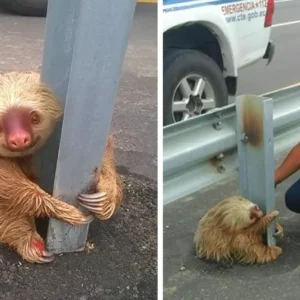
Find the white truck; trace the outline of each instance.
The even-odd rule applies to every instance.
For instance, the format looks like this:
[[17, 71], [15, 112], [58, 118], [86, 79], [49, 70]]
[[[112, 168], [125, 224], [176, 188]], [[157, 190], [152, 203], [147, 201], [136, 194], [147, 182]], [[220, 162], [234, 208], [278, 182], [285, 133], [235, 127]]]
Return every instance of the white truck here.
[[164, 50], [163, 67], [163, 120], [164, 126], [196, 116], [216, 107], [228, 105], [228, 96], [236, 96], [239, 69], [243, 68], [261, 59], [267, 59], [269, 64], [272, 59], [275, 47], [270, 39], [274, 8], [274, 0], [163, 0], [163, 46]]

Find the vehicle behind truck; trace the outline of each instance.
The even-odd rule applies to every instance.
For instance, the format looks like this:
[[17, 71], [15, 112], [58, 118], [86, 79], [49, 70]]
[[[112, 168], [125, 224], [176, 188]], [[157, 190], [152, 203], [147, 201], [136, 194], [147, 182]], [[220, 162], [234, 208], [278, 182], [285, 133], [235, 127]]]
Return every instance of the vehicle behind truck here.
[[164, 125], [182, 121], [204, 113], [213, 108], [228, 105], [229, 96], [235, 96], [237, 91], [238, 75], [239, 70], [262, 59], [267, 59], [269, 64], [272, 59], [275, 47], [270, 39], [274, 10], [274, 0], [255, 0], [251, 1], [243, 0], [163, 0], [163, 71], [163, 121]]

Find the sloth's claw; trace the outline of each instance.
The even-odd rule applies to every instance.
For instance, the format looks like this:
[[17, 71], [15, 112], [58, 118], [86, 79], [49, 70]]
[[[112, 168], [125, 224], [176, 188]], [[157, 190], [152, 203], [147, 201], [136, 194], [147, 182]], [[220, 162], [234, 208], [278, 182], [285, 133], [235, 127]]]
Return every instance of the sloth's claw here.
[[85, 194], [80, 194], [77, 196], [79, 204], [93, 213], [99, 218], [103, 220], [107, 219], [111, 217], [115, 209], [115, 204], [111, 202], [109, 198], [107, 197], [107, 193], [103, 192], [99, 192], [94, 194], [89, 195]]
[[103, 201], [107, 199], [107, 194], [104, 192], [97, 192], [99, 193], [91, 194], [80, 194], [78, 195], [78, 199], [84, 202], [93, 203], [97, 203]]
[[279, 236], [279, 238], [283, 237], [283, 229], [281, 225], [277, 223], [276, 222], [275, 229], [275, 234], [274, 232], [273, 237], [278, 238]]
[[85, 202], [80, 202], [80, 205], [85, 208], [91, 211], [92, 212], [97, 214], [102, 212], [103, 209], [98, 205], [90, 205], [83, 203]]
[[[39, 263], [49, 263], [53, 261], [55, 257], [54, 253], [45, 250], [45, 248], [44, 243], [38, 240], [37, 240], [33, 242], [33, 246], [35, 250], [36, 257], [34, 262]], [[32, 261], [32, 258], [29, 260]], [[26, 260], [26, 257], [25, 258]]]
[[56, 256], [52, 253], [47, 251], [43, 251], [43, 256], [39, 258], [38, 264], [39, 263], [49, 263], [53, 261], [55, 257]]
[[87, 224], [91, 223], [94, 219], [94, 216], [90, 214], [90, 215], [85, 216], [85, 218], [86, 218], [84, 223], [82, 224]]
[[79, 194], [77, 197], [79, 202], [81, 206], [87, 209], [96, 214], [101, 213], [102, 209], [102, 205], [103, 201], [107, 200], [107, 194], [104, 192], [98, 192], [98, 193], [87, 195], [89, 194]]

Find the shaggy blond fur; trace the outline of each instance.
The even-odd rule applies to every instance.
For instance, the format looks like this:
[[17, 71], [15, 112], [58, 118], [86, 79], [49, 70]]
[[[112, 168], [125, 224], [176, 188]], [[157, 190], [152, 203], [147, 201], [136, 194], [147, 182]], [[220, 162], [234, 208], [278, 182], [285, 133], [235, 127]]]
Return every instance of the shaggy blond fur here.
[[52, 132], [57, 121], [62, 116], [62, 111], [60, 105], [52, 91], [44, 84], [39, 82], [40, 75], [32, 72], [21, 73], [17, 72], [12, 72], [0, 75], [0, 115], [2, 115], [9, 110], [13, 108], [24, 107], [28, 108], [33, 111], [37, 111], [43, 118], [41, 123], [33, 127], [34, 135], [36, 137], [40, 137], [36, 145], [26, 151], [20, 152], [12, 152], [3, 146], [5, 143], [4, 135], [0, 135], [0, 156], [5, 157], [17, 157], [26, 156], [35, 153], [46, 141]]
[[[249, 264], [258, 263], [267, 263], [276, 260], [282, 252], [282, 248], [275, 246], [270, 248], [264, 244], [262, 238], [262, 233], [266, 231], [270, 222], [276, 218], [278, 211], [274, 211], [266, 215], [259, 219], [250, 219], [250, 210], [255, 204], [248, 200], [242, 197], [235, 196], [226, 199], [222, 201], [208, 211], [200, 221], [194, 237], [194, 242], [196, 246], [196, 252], [198, 257], [218, 261], [222, 260], [235, 261]], [[283, 234], [283, 228], [276, 222], [276, 235], [281, 237]]]
[[[39, 82], [40, 78], [39, 74], [28, 72], [24, 73], [12, 72], [0, 76], [0, 119], [10, 108], [25, 107], [39, 112], [41, 119], [40, 125], [32, 125], [33, 136], [39, 140], [33, 148], [20, 152], [10, 152], [5, 146], [5, 138], [0, 133], [0, 242], [12, 247], [26, 261], [40, 263], [52, 261], [53, 255], [45, 250], [44, 242], [37, 232], [35, 225], [35, 217], [49, 217], [58, 219], [73, 225], [87, 224], [94, 218], [90, 215], [86, 216], [75, 207], [57, 199], [46, 193], [37, 184], [38, 176], [32, 165], [32, 155], [44, 144], [54, 128], [57, 121], [62, 114], [61, 108], [53, 93], [44, 84]], [[115, 169], [113, 151], [112, 139], [109, 138], [100, 173], [97, 176], [97, 189], [103, 193], [98, 197], [97, 207], [99, 205], [96, 216], [101, 219], [109, 219], [120, 205], [122, 197], [121, 181]]]
[[104, 220], [108, 219], [112, 216], [116, 209], [120, 207], [123, 197], [122, 184], [121, 180], [116, 170], [114, 157], [113, 138], [109, 136], [107, 143], [104, 155], [103, 154], [102, 166], [101, 171], [96, 174], [97, 188], [98, 191], [105, 192], [107, 196], [107, 200], [106, 200], [101, 203], [102, 213], [94, 213], [99, 219]]

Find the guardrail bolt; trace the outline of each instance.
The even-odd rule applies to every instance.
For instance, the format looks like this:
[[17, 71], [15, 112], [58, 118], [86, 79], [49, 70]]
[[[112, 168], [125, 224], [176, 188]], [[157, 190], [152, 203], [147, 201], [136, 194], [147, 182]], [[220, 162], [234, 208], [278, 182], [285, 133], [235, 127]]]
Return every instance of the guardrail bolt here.
[[222, 165], [221, 165], [217, 167], [217, 171], [220, 173], [222, 173], [226, 171], [226, 168]]
[[244, 132], [241, 139], [242, 142], [247, 143], [248, 141], [248, 137]]
[[224, 154], [222, 153], [219, 154], [215, 157], [219, 160], [222, 160], [224, 158]]
[[222, 126], [222, 122], [219, 121], [213, 124], [214, 129], [219, 130], [221, 130]]

